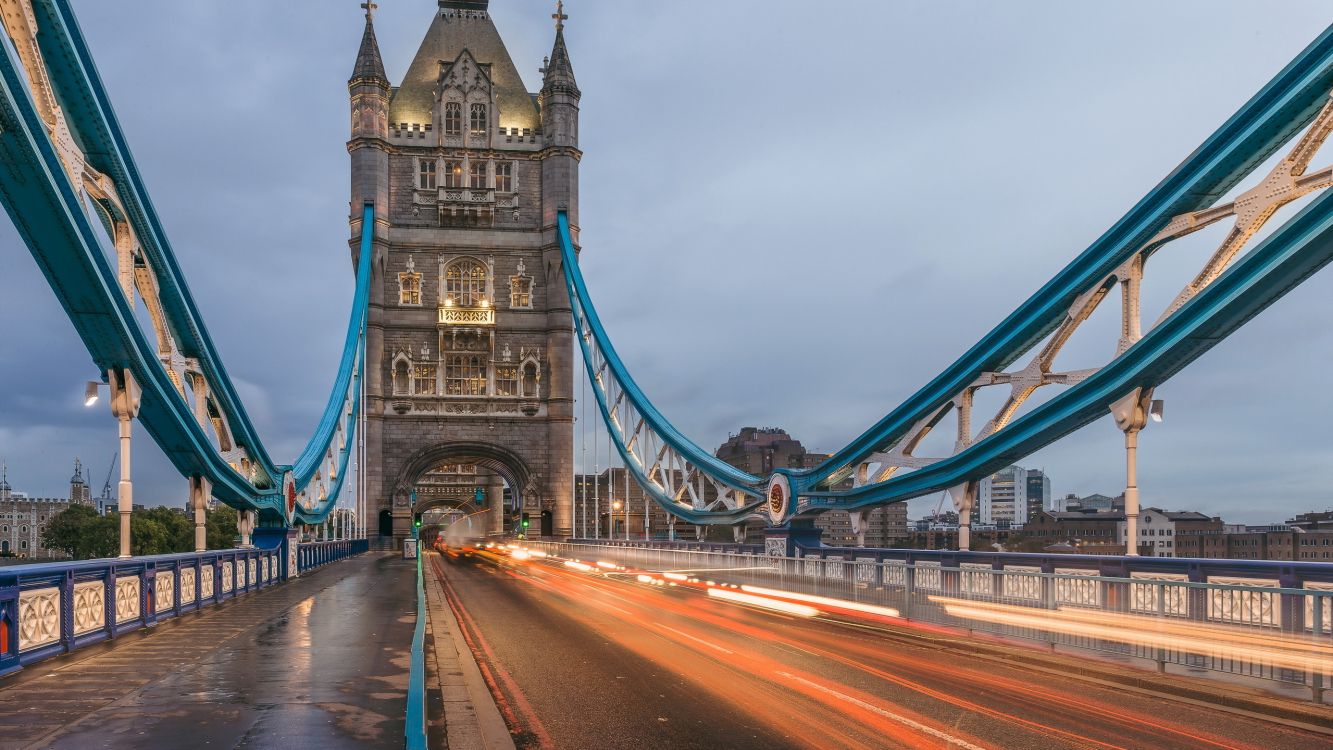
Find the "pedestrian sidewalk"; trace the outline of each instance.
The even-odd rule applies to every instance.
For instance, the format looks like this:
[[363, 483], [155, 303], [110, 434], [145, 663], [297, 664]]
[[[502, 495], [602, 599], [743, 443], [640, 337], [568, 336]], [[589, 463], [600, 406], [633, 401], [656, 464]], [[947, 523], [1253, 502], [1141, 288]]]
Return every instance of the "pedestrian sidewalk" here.
[[436, 552], [423, 551], [423, 575], [427, 601], [427, 629], [428, 639], [426, 655], [428, 699], [428, 715], [431, 719], [433, 736], [438, 733], [438, 717], [442, 717], [444, 734], [449, 750], [514, 750], [515, 743], [483, 677], [449, 602], [439, 576], [440, 558]]

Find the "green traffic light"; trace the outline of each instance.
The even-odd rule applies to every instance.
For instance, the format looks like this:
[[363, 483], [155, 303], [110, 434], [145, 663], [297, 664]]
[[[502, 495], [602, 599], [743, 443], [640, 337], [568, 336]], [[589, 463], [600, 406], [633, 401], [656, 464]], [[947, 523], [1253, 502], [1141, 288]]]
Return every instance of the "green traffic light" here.
[[530, 524], [529, 520], [525, 519], [522, 522], [522, 527], [527, 528]]

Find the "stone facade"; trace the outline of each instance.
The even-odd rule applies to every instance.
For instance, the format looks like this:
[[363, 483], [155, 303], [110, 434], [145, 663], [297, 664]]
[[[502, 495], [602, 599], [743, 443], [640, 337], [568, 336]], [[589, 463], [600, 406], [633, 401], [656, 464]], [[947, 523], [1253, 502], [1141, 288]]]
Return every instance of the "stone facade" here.
[[[550, 511], [556, 536], [570, 534], [573, 451], [572, 321], [556, 234], [557, 212], [566, 210], [578, 239], [578, 90], [565, 45], [561, 18], [540, 93], [529, 95], [490, 17], [486, 0], [442, 0], [419, 51], [398, 88], [391, 86], [381, 61], [373, 21], [369, 15], [349, 90], [351, 110], [351, 244], [354, 263], [359, 264], [362, 205], [372, 202], [377, 209], [367, 346], [364, 480], [371, 523], [401, 538], [410, 532], [412, 515], [427, 506], [415, 491], [421, 478], [443, 462], [469, 462], [503, 480], [509, 491], [486, 491], [497, 511], [507, 495], [535, 518]], [[491, 515], [497, 524], [519, 511], [512, 507]]]
[[75, 471], [70, 482], [69, 498], [38, 498], [13, 490], [7, 478], [7, 467], [0, 470], [0, 556], [35, 559], [62, 559], [68, 557], [62, 552], [49, 550], [42, 544], [42, 534], [50, 520], [74, 504], [92, 505], [89, 489], [80, 462], [76, 460]]

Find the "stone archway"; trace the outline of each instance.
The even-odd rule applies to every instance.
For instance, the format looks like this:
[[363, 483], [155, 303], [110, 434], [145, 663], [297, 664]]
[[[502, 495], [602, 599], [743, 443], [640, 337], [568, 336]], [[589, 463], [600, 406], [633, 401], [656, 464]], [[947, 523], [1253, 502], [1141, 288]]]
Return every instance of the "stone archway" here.
[[[535, 492], [535, 479], [527, 464], [519, 455], [504, 447], [488, 443], [459, 441], [435, 445], [417, 452], [408, 459], [396, 476], [392, 485], [393, 511], [395, 516], [411, 516], [436, 507], [467, 505], [477, 512], [484, 509], [476, 503], [450, 498], [415, 498], [414, 489], [428, 472], [443, 463], [469, 463], [500, 479], [508, 488], [511, 501], [517, 505]], [[493, 522], [495, 532], [502, 530], [504, 494], [499, 492], [495, 501], [502, 505], [488, 507], [497, 511], [498, 518]]]

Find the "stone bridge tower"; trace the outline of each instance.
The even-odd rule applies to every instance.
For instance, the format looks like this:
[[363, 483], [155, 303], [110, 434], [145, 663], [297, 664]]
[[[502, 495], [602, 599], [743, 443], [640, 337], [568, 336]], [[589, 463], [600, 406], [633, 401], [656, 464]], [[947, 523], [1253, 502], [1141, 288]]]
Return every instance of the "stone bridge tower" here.
[[564, 15], [557, 11], [555, 41], [539, 93], [529, 94], [489, 14], [489, 0], [440, 0], [423, 42], [400, 84], [394, 87], [384, 71], [374, 30], [373, 3], [368, 3], [365, 31], [349, 87], [351, 111], [351, 247], [358, 264], [361, 205], [373, 201], [377, 217], [367, 347], [364, 479], [370, 529], [400, 538], [409, 533], [413, 513], [428, 507], [415, 490], [430, 476], [478, 475], [475, 502], [489, 530], [505, 529], [521, 508], [532, 518], [531, 534], [540, 531], [544, 511], [552, 534], [565, 535], [571, 531], [573, 447], [572, 322], [556, 236], [556, 212], [568, 209], [573, 227], [578, 225], [579, 93], [563, 36]]

